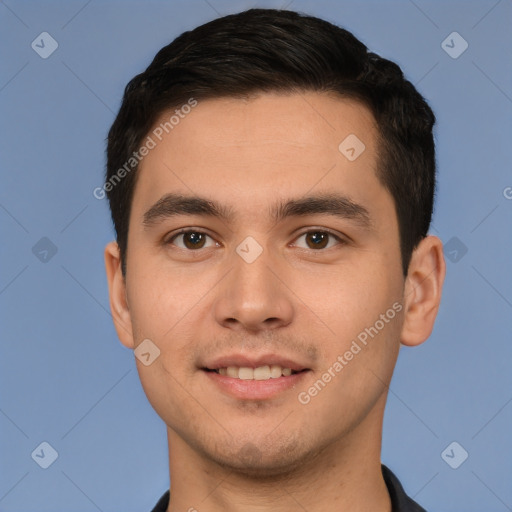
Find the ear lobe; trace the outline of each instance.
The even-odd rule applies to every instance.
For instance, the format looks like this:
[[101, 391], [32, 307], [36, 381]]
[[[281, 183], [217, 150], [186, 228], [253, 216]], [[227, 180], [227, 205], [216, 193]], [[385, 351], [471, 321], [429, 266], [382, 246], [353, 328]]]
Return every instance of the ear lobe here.
[[408, 346], [415, 346], [424, 342], [431, 334], [440, 304], [446, 269], [441, 239], [434, 236], [426, 236], [417, 246], [412, 255], [405, 284], [404, 297], [405, 308], [403, 325], [401, 335], [401, 343]]
[[116, 330], [121, 343], [128, 348], [135, 348], [133, 337], [131, 318], [126, 295], [126, 287], [125, 280], [122, 274], [121, 267], [120, 251], [117, 243], [112, 240], [105, 248], [104, 256], [109, 292], [109, 299], [111, 312]]

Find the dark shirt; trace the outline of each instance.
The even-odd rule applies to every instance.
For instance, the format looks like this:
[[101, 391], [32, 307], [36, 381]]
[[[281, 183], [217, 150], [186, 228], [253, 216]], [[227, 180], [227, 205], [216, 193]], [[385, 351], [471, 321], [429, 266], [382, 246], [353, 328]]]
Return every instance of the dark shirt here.
[[[381, 466], [384, 479], [388, 489], [392, 505], [392, 512], [426, 512], [426, 510], [420, 506], [409, 497], [407, 495], [398, 479], [387, 467], [382, 464]], [[170, 493], [168, 489], [158, 502], [151, 512], [166, 512], [169, 502]]]

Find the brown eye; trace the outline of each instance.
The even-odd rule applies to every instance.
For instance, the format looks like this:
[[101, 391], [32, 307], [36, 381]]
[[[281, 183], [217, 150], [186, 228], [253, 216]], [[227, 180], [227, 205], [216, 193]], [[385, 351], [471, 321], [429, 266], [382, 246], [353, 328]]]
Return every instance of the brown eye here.
[[181, 245], [177, 243], [175, 245], [183, 249], [191, 250], [195, 250], [205, 248], [206, 239], [211, 237], [205, 233], [198, 231], [183, 231], [173, 236], [167, 243], [174, 244], [176, 239], [177, 240], [181, 239]]
[[311, 232], [306, 234], [306, 240], [310, 248], [321, 249], [326, 247], [330, 236], [328, 233], [318, 232]]
[[328, 247], [329, 243], [333, 240], [337, 241], [339, 245], [344, 243], [342, 239], [334, 234], [327, 231], [316, 230], [312, 230], [304, 233], [299, 236], [298, 240], [304, 237], [305, 241], [305, 248], [308, 249], [319, 250], [323, 249], [332, 247], [332, 244]]

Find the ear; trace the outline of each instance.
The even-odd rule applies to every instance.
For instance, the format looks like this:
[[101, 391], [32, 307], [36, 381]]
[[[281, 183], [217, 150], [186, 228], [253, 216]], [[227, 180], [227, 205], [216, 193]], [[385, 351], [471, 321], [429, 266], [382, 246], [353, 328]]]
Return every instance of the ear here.
[[405, 309], [403, 325], [401, 335], [401, 343], [408, 346], [415, 346], [424, 342], [431, 334], [440, 304], [443, 284], [446, 270], [442, 242], [437, 236], [426, 236], [417, 246], [412, 255], [405, 283], [404, 296]]
[[122, 344], [128, 348], [135, 348], [133, 337], [131, 318], [126, 293], [126, 285], [124, 276], [122, 274], [120, 253], [118, 245], [114, 240], [105, 246], [105, 264], [108, 283], [110, 304], [111, 311], [115, 327], [119, 338]]

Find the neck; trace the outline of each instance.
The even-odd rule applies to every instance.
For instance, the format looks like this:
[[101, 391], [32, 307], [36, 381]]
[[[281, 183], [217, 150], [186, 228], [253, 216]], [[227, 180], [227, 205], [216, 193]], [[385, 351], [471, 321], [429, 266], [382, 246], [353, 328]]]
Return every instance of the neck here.
[[361, 423], [343, 438], [326, 444], [312, 457], [279, 476], [265, 477], [252, 477], [232, 469], [222, 467], [190, 446], [172, 429], [168, 428], [169, 454], [171, 482], [171, 497], [167, 512], [189, 511], [208, 512], [283, 512], [293, 510], [305, 510], [315, 512], [337, 510], [391, 512], [391, 501], [382, 475], [380, 457], [383, 405], [375, 407]]

